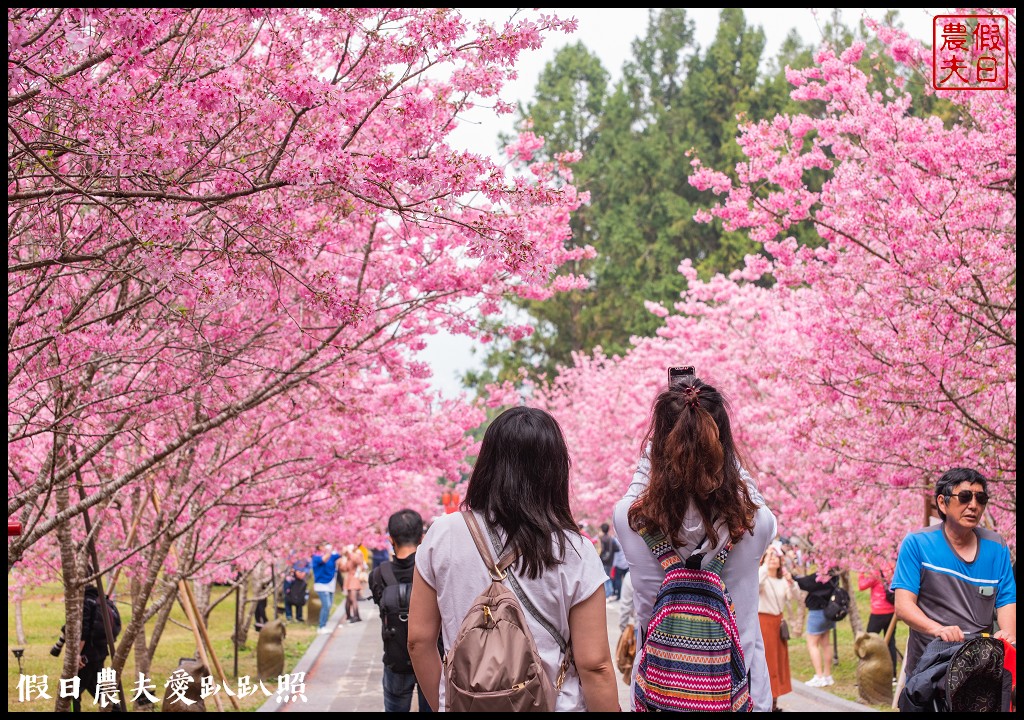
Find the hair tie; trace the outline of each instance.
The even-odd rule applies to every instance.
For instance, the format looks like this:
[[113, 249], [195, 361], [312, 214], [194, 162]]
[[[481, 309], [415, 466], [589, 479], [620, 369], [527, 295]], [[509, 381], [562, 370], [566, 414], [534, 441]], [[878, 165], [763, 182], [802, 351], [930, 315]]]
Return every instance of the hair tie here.
[[683, 397], [686, 404], [691, 407], [695, 408], [699, 408], [699, 392], [698, 388], [691, 386], [683, 388]]

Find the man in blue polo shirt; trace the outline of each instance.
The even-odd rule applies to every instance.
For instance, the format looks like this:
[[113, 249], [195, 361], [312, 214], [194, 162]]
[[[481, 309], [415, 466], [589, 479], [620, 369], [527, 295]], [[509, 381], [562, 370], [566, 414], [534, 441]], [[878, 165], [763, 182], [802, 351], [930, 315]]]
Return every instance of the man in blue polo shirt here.
[[952, 468], [940, 478], [935, 488], [936, 504], [942, 523], [911, 532], [902, 542], [891, 587], [895, 592], [895, 613], [910, 629], [905, 668], [911, 675], [928, 642], [937, 637], [949, 642], [963, 642], [965, 633], [991, 632], [994, 617], [1000, 627], [994, 636], [1015, 643], [1016, 629], [1016, 588], [1009, 550], [1004, 539], [993, 531], [978, 526], [988, 500], [986, 479], [974, 469]]

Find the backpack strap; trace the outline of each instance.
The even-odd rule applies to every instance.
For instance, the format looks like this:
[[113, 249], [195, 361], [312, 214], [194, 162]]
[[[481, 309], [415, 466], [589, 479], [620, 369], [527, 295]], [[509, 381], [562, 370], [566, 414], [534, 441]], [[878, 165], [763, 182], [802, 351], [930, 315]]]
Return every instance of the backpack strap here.
[[395, 585], [399, 584], [399, 583], [391, 565], [390, 561], [380, 565], [381, 576], [386, 586]]
[[[514, 575], [510, 572], [505, 574], [510, 586], [517, 596], [523, 606], [549, 633], [555, 640], [563, 654], [563, 659], [555, 685], [555, 690], [560, 690], [563, 684], [569, 668], [573, 661], [571, 645], [563, 638], [561, 634], [547, 618], [543, 616], [530, 599], [526, 596]], [[492, 527], [487, 526], [488, 533], [495, 552], [500, 552], [500, 539]]]
[[[567, 642], [553, 625], [547, 618], [540, 614], [536, 607], [523, 592], [518, 580], [511, 573], [507, 573], [507, 578], [511, 587], [518, 597], [526, 610], [536, 619], [540, 622], [556, 641], [563, 653], [567, 651]], [[487, 530], [493, 547], [497, 552], [500, 546], [500, 539], [494, 529], [488, 526]]]
[[500, 556], [498, 563], [493, 563], [492, 555], [483, 536], [483, 532], [472, 511], [465, 510], [462, 514], [479, 552], [490, 572], [493, 580], [500, 582], [507, 578], [511, 587], [523, 606], [555, 639], [564, 655], [555, 686], [556, 691], [560, 690], [572, 660], [572, 652], [571, 647], [547, 619], [543, 617], [522, 591], [517, 581], [511, 573], [506, 571], [518, 556], [511, 547], [502, 556], [499, 549], [499, 539], [492, 528], [487, 528], [496, 554]]
[[[411, 583], [401, 583], [395, 575], [391, 560], [380, 565], [380, 573], [385, 586], [399, 586], [399, 608], [409, 608], [411, 597]], [[400, 620], [407, 621], [407, 613], [400, 612]], [[382, 618], [386, 615], [385, 607], [380, 607], [380, 613]]]
[[465, 521], [479, 553], [492, 579], [496, 582], [501, 582], [507, 575], [505, 571], [516, 559], [516, 554], [511, 549], [495, 562], [488, 547], [479, 524], [474, 514], [469, 509], [460, 512]]
[[[398, 620], [403, 623], [409, 623], [409, 609], [402, 611], [402, 608], [408, 608], [413, 594], [413, 583], [399, 583], [398, 578], [394, 573], [394, 567], [391, 566], [391, 560], [386, 561], [380, 565], [381, 574], [381, 578], [384, 582], [384, 587], [398, 586]], [[384, 605], [383, 596], [377, 608], [380, 612], [381, 620], [385, 620], [388, 614], [388, 610]]]
[[705, 569], [710, 570], [721, 576], [729, 553], [733, 547], [733, 543], [730, 539], [716, 555]]
[[[700, 551], [709, 538], [706, 534], [696, 547], [691, 555], [684, 561], [670, 541], [658, 528], [645, 526], [640, 529], [639, 533], [666, 572], [674, 568], [683, 567], [690, 569], [700, 569], [706, 554]], [[733, 544], [730, 540], [723, 547], [709, 563], [705, 569], [720, 575], [724, 569], [725, 563]]]

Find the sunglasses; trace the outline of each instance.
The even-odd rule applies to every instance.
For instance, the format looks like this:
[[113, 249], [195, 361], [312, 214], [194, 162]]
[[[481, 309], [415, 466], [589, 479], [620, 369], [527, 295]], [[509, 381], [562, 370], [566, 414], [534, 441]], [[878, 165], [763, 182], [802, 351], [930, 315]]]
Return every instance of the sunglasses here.
[[955, 494], [949, 493], [946, 494], [947, 499], [952, 497], [956, 497], [960, 503], [966, 505], [971, 502], [972, 496], [981, 505], [986, 505], [989, 499], [989, 495], [983, 491], [976, 491], [964, 490]]

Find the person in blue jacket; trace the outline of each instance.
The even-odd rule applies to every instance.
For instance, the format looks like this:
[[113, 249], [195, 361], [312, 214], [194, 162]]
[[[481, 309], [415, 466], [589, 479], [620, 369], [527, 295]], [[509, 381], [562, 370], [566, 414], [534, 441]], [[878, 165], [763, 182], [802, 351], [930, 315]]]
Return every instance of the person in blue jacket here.
[[320, 599], [321, 605], [318, 634], [324, 634], [328, 632], [326, 625], [332, 608], [337, 574], [337, 563], [341, 556], [339, 553], [333, 551], [333, 546], [329, 543], [317, 543], [311, 562], [314, 578], [314, 590]]
[[909, 678], [927, 646], [935, 637], [947, 642], [962, 642], [966, 633], [992, 632], [994, 617], [999, 628], [993, 635], [1015, 644], [1016, 626], [1016, 587], [1009, 549], [1005, 540], [995, 532], [979, 526], [989, 498], [986, 478], [974, 469], [952, 468], [940, 477], [935, 488], [936, 507], [942, 523], [910, 532], [901, 543], [891, 587], [895, 592], [895, 612], [910, 628], [905, 667]]

